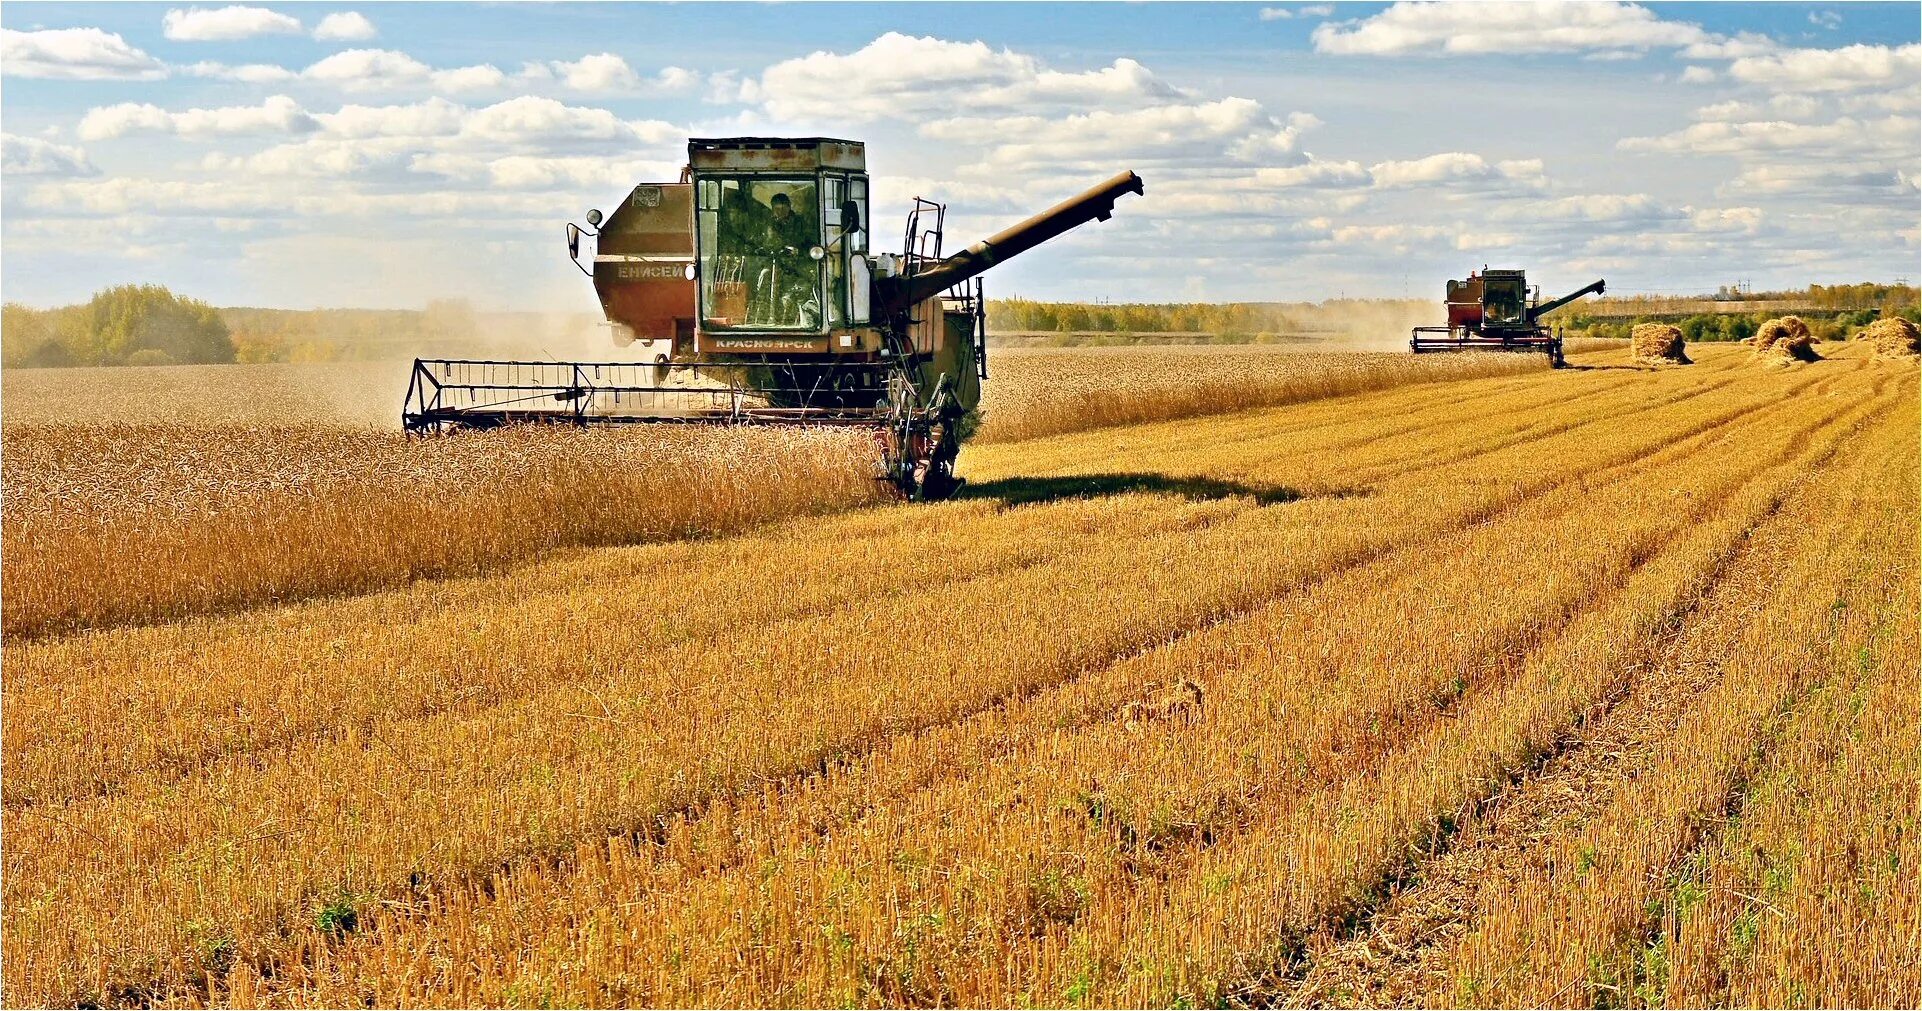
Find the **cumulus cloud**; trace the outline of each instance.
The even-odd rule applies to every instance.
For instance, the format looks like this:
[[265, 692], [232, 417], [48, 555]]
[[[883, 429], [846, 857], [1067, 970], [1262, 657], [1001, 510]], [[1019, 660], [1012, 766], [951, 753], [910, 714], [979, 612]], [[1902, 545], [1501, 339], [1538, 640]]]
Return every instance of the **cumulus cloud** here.
[[124, 103], [89, 110], [80, 122], [77, 133], [84, 140], [112, 139], [136, 132], [168, 133], [191, 138], [222, 136], [303, 133], [320, 129], [319, 121], [299, 106], [292, 98], [282, 95], [269, 97], [261, 105], [202, 109], [196, 108], [173, 113], [146, 103]]
[[1693, 231], [1703, 233], [1754, 234], [1759, 230], [1763, 219], [1763, 211], [1750, 205], [1724, 208], [1688, 209], [1690, 226]]
[[126, 42], [120, 35], [93, 28], [72, 28], [34, 31], [0, 30], [0, 73], [10, 76], [71, 80], [156, 80], [167, 76], [167, 69], [160, 61]]
[[[680, 93], [693, 91], [701, 85], [702, 77], [698, 72], [684, 68], [669, 66], [646, 80], [621, 57], [612, 53], [590, 54], [574, 61], [525, 62], [518, 76], [526, 82], [556, 82], [570, 90], [586, 93], [610, 93], [644, 91], [659, 93]], [[717, 75], [724, 101], [732, 101], [739, 86], [732, 74]]]
[[817, 52], [771, 65], [756, 79], [743, 82], [738, 98], [762, 105], [771, 116], [783, 119], [871, 120], [891, 117], [906, 118], [954, 110], [959, 94], [975, 109], [1016, 108], [1037, 105], [1106, 106], [1182, 96], [1133, 59], [1119, 58], [1107, 67], [1080, 73], [1053, 70], [1031, 56], [1005, 49], [997, 50], [980, 41], [960, 42], [888, 32], [852, 53]]
[[1711, 48], [1731, 42], [1692, 23], [1664, 20], [1640, 5], [1622, 2], [1568, 3], [1545, 0], [1511, 3], [1428, 3], [1403, 0], [1369, 18], [1318, 26], [1312, 37], [1318, 52], [1347, 55], [1439, 55], [1619, 51], [1631, 53], [1660, 48], [1684, 49], [1706, 58]]
[[375, 38], [379, 34], [373, 23], [363, 15], [352, 11], [331, 13], [322, 18], [313, 31], [313, 38], [322, 41], [363, 41]]
[[1802, 165], [1762, 164], [1746, 168], [1725, 189], [1731, 194], [1742, 194], [1754, 198], [1782, 198], [1801, 203], [1816, 201], [1849, 204], [1914, 204], [1918, 178], [1893, 167], [1865, 165], [1806, 164]]
[[1718, 79], [1717, 73], [1711, 68], [1700, 66], [1692, 65], [1685, 68], [1680, 77], [1681, 83], [1695, 84], [1711, 83]]
[[1687, 217], [1689, 213], [1678, 208], [1667, 207], [1649, 195], [1639, 194], [1582, 194], [1518, 204], [1501, 210], [1498, 216], [1504, 219], [1551, 222], [1577, 222], [1590, 225], [1631, 225], [1652, 224], [1662, 221], [1678, 221]]
[[1334, 6], [1327, 4], [1318, 4], [1297, 8], [1275, 7], [1263, 7], [1258, 14], [1261, 21], [1289, 20], [1299, 18], [1329, 17], [1334, 11]]
[[347, 49], [329, 56], [311, 65], [302, 72], [303, 77], [349, 90], [360, 91], [390, 90], [422, 85], [430, 79], [432, 71], [426, 64], [403, 52], [379, 49]]
[[513, 155], [491, 158], [455, 153], [433, 153], [415, 156], [410, 165], [411, 170], [508, 190], [577, 190], [597, 188], [619, 189], [631, 186], [635, 180], [670, 178], [679, 171], [679, 163], [661, 160], [576, 156]]
[[1263, 188], [1344, 188], [1370, 185], [1373, 177], [1359, 162], [1311, 159], [1301, 164], [1289, 166], [1267, 166], [1256, 169], [1252, 180]]
[[507, 81], [504, 72], [491, 65], [476, 65], [432, 72], [430, 76], [434, 85], [438, 90], [449, 93], [461, 93], [496, 90]]
[[347, 105], [332, 113], [320, 113], [315, 115], [331, 135], [348, 138], [396, 137], [419, 138], [458, 135], [469, 111], [466, 107], [442, 98], [431, 98], [419, 103], [382, 106]]
[[1302, 132], [1320, 123], [1312, 115], [1297, 113], [1283, 120], [1271, 116], [1254, 100], [1231, 97], [1212, 102], [1170, 104], [1118, 110], [1102, 109], [1059, 117], [1032, 116], [966, 117], [932, 121], [920, 128], [924, 136], [984, 137], [991, 146], [987, 161], [1000, 168], [1035, 171], [1051, 169], [1103, 169], [1118, 163], [1212, 165], [1226, 158], [1244, 161], [1292, 153]]
[[1833, 49], [1788, 49], [1770, 55], [1739, 58], [1730, 65], [1729, 74], [1735, 80], [1784, 91], [1819, 92], [1844, 92], [1897, 87], [1915, 88], [1922, 79], [1922, 43], [1897, 47], [1859, 44]]
[[476, 111], [463, 122], [463, 135], [503, 142], [563, 143], [589, 141], [619, 141], [658, 142], [680, 136], [680, 130], [671, 124], [655, 121], [625, 121], [606, 109], [566, 105], [550, 98], [523, 95]]
[[236, 81], [253, 84], [274, 84], [297, 79], [299, 75], [284, 67], [267, 64], [228, 65], [214, 61], [202, 61], [177, 69], [190, 76]]
[[163, 18], [163, 34], [167, 39], [175, 41], [232, 41], [274, 34], [300, 34], [305, 30], [297, 18], [260, 7], [234, 5], [216, 9], [190, 8], [186, 10], [170, 9]]
[[1846, 156], [1914, 157], [1919, 123], [1913, 118], [1898, 116], [1861, 120], [1845, 116], [1826, 123], [1799, 123], [1785, 120], [1715, 121], [1698, 122], [1679, 131], [1656, 137], [1630, 137], [1617, 143], [1622, 150], [1664, 153], [1817, 158], [1824, 159]]
[[1381, 162], [1370, 167], [1374, 187], [1382, 189], [1453, 185], [1468, 182], [1538, 186], [1544, 182], [1544, 165], [1540, 159], [1490, 162], [1478, 155], [1464, 152], [1444, 152], [1414, 160]]
[[96, 175], [98, 171], [90, 162], [82, 149], [35, 138], [0, 133], [0, 175], [10, 176], [61, 177], [80, 177]]

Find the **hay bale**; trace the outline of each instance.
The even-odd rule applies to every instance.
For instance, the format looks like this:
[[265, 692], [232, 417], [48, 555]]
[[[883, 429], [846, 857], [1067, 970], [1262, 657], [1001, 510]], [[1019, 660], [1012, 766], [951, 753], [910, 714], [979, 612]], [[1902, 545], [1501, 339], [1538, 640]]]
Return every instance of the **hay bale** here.
[[1692, 364], [1685, 351], [1685, 341], [1682, 331], [1676, 326], [1657, 323], [1643, 323], [1635, 326], [1631, 332], [1631, 356], [1634, 363], [1651, 365], [1674, 364]]
[[1875, 321], [1860, 332], [1857, 338], [1870, 341], [1876, 357], [1913, 357], [1918, 355], [1918, 327], [1903, 317], [1890, 317]]
[[1820, 357], [1813, 348], [1814, 340], [1806, 324], [1798, 318], [1792, 316], [1769, 320], [1762, 324], [1754, 336], [1748, 340], [1759, 359], [1776, 364], [1818, 361]]

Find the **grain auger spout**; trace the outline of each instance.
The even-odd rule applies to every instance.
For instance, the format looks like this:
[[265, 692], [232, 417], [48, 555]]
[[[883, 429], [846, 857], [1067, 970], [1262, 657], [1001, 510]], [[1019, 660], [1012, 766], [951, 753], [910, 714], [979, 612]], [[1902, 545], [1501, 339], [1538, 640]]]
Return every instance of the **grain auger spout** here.
[[1531, 307], [1529, 317], [1531, 321], [1537, 320], [1551, 312], [1589, 294], [1601, 295], [1605, 293], [1605, 279], [1599, 279], [1584, 287], [1559, 298]]
[[1091, 220], [1107, 219], [1121, 195], [1144, 192], [1141, 178], [1129, 171], [949, 257], [941, 251], [944, 205], [916, 198], [900, 254], [871, 249], [870, 185], [863, 143], [835, 138], [733, 137], [689, 140], [687, 165], [676, 181], [637, 184], [609, 214], [588, 210], [585, 225], [566, 224], [567, 252], [592, 281], [621, 360], [570, 362], [416, 360], [402, 418], [406, 431], [420, 434], [523, 423], [606, 425], [645, 422], [825, 425], [867, 428], [879, 442], [881, 477], [910, 499], [943, 499], [959, 486], [952, 469], [961, 443], [974, 428], [986, 369], [986, 315], [981, 273]]
[[881, 279], [876, 288], [882, 312], [900, 312], [969, 281], [998, 264], [1091, 221], [1108, 221], [1118, 200], [1129, 193], [1141, 195], [1145, 192], [1143, 180], [1132, 171], [1124, 171], [1104, 182], [946, 258], [898, 277]]

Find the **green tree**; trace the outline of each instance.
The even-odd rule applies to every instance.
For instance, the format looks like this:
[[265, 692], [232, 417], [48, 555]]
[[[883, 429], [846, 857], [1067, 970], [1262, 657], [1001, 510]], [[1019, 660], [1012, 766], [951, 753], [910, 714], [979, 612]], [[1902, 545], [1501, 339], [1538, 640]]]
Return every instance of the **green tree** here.
[[60, 337], [80, 363], [110, 365], [124, 364], [137, 352], [150, 350], [164, 353], [170, 361], [197, 364], [233, 362], [236, 349], [228, 328], [213, 307], [199, 300], [181, 297], [160, 285], [123, 285], [98, 292], [89, 303], [61, 314]]
[[51, 313], [39, 311], [18, 303], [6, 303], [0, 310], [0, 365], [7, 367], [47, 367], [73, 364], [73, 356], [59, 340]]

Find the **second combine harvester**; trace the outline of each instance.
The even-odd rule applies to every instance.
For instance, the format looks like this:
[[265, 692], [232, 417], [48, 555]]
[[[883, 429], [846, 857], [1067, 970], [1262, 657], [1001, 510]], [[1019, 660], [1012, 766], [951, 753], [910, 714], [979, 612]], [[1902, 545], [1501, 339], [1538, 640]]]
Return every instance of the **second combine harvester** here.
[[979, 275], [991, 267], [1089, 221], [1108, 219], [1120, 196], [1143, 193], [1142, 179], [1128, 171], [955, 254], [943, 255], [944, 205], [915, 198], [898, 255], [870, 251], [869, 182], [862, 143], [826, 138], [692, 139], [680, 182], [638, 184], [609, 216], [589, 210], [587, 230], [568, 224], [568, 247], [578, 266], [583, 236], [597, 239], [590, 276], [619, 345], [641, 348], [640, 361], [584, 363], [436, 359], [415, 361], [402, 421], [410, 433], [517, 423], [756, 422], [864, 426], [877, 430], [888, 480], [910, 498], [939, 499], [953, 492], [955, 455], [974, 422], [986, 366], [985, 304]]
[[1531, 291], [1523, 269], [1487, 269], [1470, 273], [1466, 280], [1449, 280], [1446, 287], [1447, 326], [1417, 326], [1411, 332], [1410, 349], [1416, 353], [1474, 350], [1545, 352], [1555, 368], [1565, 364], [1562, 335], [1543, 320], [1548, 313], [1592, 293], [1603, 294], [1606, 282], [1601, 279], [1564, 296], [1543, 303], [1538, 287]]

